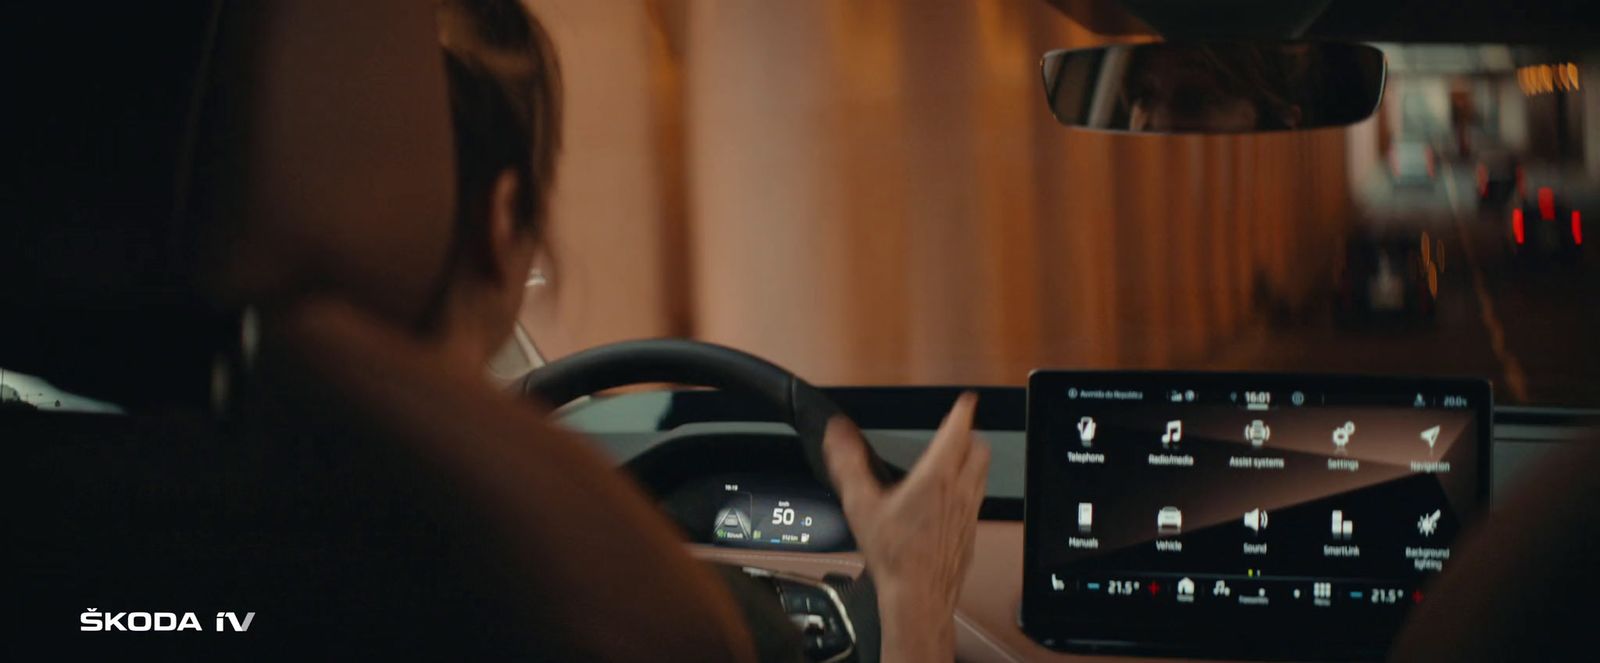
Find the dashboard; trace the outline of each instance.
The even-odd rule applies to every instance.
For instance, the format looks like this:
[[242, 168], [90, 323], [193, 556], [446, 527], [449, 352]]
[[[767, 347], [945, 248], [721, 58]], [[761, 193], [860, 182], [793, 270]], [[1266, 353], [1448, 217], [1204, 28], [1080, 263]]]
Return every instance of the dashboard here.
[[[760, 404], [731, 393], [706, 390], [654, 390], [586, 400], [561, 412], [565, 424], [590, 436], [628, 474], [636, 478], [684, 533], [695, 554], [705, 559], [764, 567], [819, 578], [828, 573], [859, 574], [863, 564], [848, 540], [833, 550], [769, 547], [715, 541], [713, 524], [732, 483], [772, 501], [761, 515], [770, 522], [777, 500], [829, 494], [811, 478], [792, 431]], [[1036, 630], [1025, 633], [1018, 625], [1023, 594], [1025, 551], [1024, 498], [1032, 484], [1027, 465], [1028, 391], [1019, 387], [976, 387], [980, 397], [975, 425], [994, 450], [987, 495], [979, 525], [974, 562], [958, 607], [958, 659], [974, 661], [1070, 661], [1142, 650], [1069, 647], [1060, 639], [1046, 647]], [[1493, 443], [1488, 444], [1488, 421], [1479, 423], [1480, 441], [1491, 453], [1468, 483], [1485, 483], [1494, 497], [1531, 476], [1531, 470], [1564, 449], [1583, 443], [1600, 425], [1600, 411], [1498, 406], [1493, 409]], [[825, 387], [824, 392], [860, 424], [869, 442], [892, 464], [907, 468], [920, 455], [961, 387]], [[1415, 393], [1386, 393], [1367, 382], [1345, 385], [1383, 398], [1383, 402], [1339, 400], [1344, 389], [1320, 390], [1301, 382], [1303, 394], [1319, 394], [1312, 406], [1336, 417], [1338, 407], [1389, 409], [1395, 414], [1415, 408]], [[1319, 430], [1309, 451], [1324, 464], [1332, 456], [1333, 428], [1356, 421], [1346, 449], [1364, 471], [1378, 428], [1348, 416]], [[1348, 516], [1364, 561], [1380, 560], [1368, 537], [1382, 528], [1416, 537], [1418, 512], [1386, 523], [1372, 515]], [[1287, 510], [1259, 501], [1224, 514], [1244, 532], [1244, 513], [1261, 506], [1267, 513], [1268, 551], [1277, 554], [1278, 534], [1288, 535], [1293, 521]], [[1157, 448], [1169, 418], [1184, 419], [1183, 448], [1200, 463], [1205, 434], [1183, 415], [1172, 417], [1162, 412], [1148, 428]], [[1375, 606], [1370, 590], [1388, 586], [1357, 581], [1354, 586], [1330, 586], [1329, 590], [1363, 591], [1359, 606], [1373, 613], [1405, 610], [1403, 593], [1386, 592]], [[1180, 508], [1184, 534], [1198, 536], [1205, 527], [1200, 511], [1163, 501], [1135, 520], [1156, 528], [1156, 512], [1166, 505]], [[1287, 607], [1274, 597], [1271, 604], [1236, 623], [1258, 643], [1275, 627], [1260, 614], [1283, 612]], [[1469, 401], [1464, 410], [1444, 392], [1428, 391], [1425, 412], [1485, 412], [1488, 401]], [[1332, 607], [1309, 613], [1333, 640], [1350, 632]], [[1293, 407], [1294, 385], [1287, 382], [1259, 390], [1273, 391], [1271, 417]], [[1439, 516], [1436, 537], [1470, 526], [1471, 508]], [[1305, 659], [1334, 656], [1318, 647], [1314, 637], [1272, 657]], [[1096, 434], [1103, 453], [1118, 439], [1120, 424], [1097, 416]], [[1292, 427], [1267, 418], [1262, 422], [1272, 430], [1263, 448], [1290, 443]], [[1196, 393], [1195, 411], [1232, 407], [1230, 388], [1206, 403]], [[1307, 525], [1315, 536], [1332, 532], [1331, 509]], [[1085, 414], [1077, 414], [1063, 433], [1068, 446], [1081, 445], [1076, 426]], [[1113, 505], [1096, 503], [1092, 523], [1111, 523]], [[1244, 427], [1262, 415], [1253, 415], [1219, 432], [1243, 440]], [[1465, 479], [1469, 472], [1452, 457], [1451, 474]], [[790, 481], [811, 482], [811, 491], [792, 492]], [[1247, 584], [1226, 581], [1235, 599]], [[1065, 511], [1076, 528], [1076, 500]], [[1402, 441], [1425, 445], [1415, 430]], [[1194, 578], [1198, 592], [1214, 590], [1215, 581], [1203, 586]], [[1212, 610], [1212, 606], [1194, 603], [1191, 613]], [[1459, 439], [1452, 448], [1463, 451], [1473, 444]], [[827, 505], [837, 517], [837, 505], [829, 496]], [[1262, 469], [1244, 475], [1279, 472]]]

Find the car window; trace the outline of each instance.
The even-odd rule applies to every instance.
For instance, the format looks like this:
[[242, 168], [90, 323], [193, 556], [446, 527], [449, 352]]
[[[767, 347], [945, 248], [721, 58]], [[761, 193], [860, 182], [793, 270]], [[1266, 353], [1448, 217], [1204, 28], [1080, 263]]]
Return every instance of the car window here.
[[70, 393], [39, 377], [0, 368], [0, 411], [15, 410], [61, 412], [104, 413], [119, 414], [123, 411], [116, 405]]
[[522, 322], [550, 358], [624, 337], [686, 335], [751, 350], [822, 384], [1023, 384], [1031, 368], [1225, 369], [1470, 376], [1492, 379], [1500, 403], [1600, 405], [1600, 355], [1588, 349], [1600, 330], [1600, 280], [1591, 225], [1600, 212], [1600, 108], [1592, 52], [1499, 44], [1428, 45], [1380, 44], [1389, 61], [1388, 87], [1376, 116], [1350, 128], [1232, 137], [1111, 135], [1060, 128], [1043, 100], [1036, 61], [1047, 50], [1107, 43], [1044, 3], [943, 3], [927, 10], [891, 3], [779, 3], [748, 11], [666, 13], [617, 4], [548, 1], [567, 73], [570, 127], [555, 207], [550, 285], [529, 300]]

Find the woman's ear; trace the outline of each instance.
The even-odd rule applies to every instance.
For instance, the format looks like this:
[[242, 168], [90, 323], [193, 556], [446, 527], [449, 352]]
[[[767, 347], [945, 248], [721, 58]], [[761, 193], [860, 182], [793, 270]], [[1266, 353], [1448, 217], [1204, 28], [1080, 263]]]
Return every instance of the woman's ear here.
[[506, 284], [519, 290], [524, 286], [537, 250], [537, 244], [534, 233], [525, 227], [527, 221], [518, 217], [519, 201], [523, 193], [519, 178], [514, 170], [508, 169], [501, 172], [495, 181], [490, 197], [487, 239], [490, 277], [500, 284]]

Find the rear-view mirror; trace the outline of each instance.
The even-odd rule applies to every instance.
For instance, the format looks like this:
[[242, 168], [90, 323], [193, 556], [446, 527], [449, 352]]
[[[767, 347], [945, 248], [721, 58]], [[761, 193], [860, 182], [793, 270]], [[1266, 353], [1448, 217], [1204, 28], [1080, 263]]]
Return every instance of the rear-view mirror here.
[[1349, 125], [1367, 119], [1377, 108], [1384, 85], [1386, 66], [1382, 51], [1367, 45], [1330, 42], [1237, 42], [1195, 43], [1166, 42], [1051, 51], [1040, 61], [1046, 98], [1054, 117], [1065, 126], [1108, 131], [1166, 134], [1218, 134], [1309, 129]]

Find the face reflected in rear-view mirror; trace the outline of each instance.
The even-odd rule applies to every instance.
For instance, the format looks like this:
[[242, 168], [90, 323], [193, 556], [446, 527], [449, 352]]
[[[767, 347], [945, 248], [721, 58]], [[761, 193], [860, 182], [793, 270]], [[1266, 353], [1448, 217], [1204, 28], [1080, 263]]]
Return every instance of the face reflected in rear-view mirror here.
[[1214, 43], [1154, 43], [1052, 51], [1041, 62], [1046, 99], [1056, 120], [1069, 127], [1125, 132], [1221, 134], [1308, 129], [1349, 125], [1367, 119], [1376, 109], [1383, 90], [1386, 67], [1382, 51], [1368, 45], [1327, 42], [1222, 42]]

